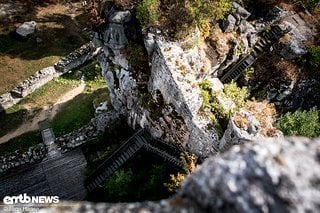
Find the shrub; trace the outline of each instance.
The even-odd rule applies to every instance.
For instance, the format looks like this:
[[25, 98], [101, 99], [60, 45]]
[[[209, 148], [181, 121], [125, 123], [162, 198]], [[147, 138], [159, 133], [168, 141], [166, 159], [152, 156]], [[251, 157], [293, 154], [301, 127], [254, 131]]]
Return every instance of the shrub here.
[[142, 2], [138, 5], [137, 10], [137, 17], [140, 22], [142, 26], [148, 26], [156, 24], [159, 18], [159, 0], [142, 0]]
[[309, 51], [310, 57], [310, 62], [311, 66], [316, 68], [317, 67], [320, 65], [320, 46], [313, 46], [311, 47], [310, 47], [308, 51]]
[[297, 135], [311, 137], [315, 137], [320, 135], [320, 129], [319, 114], [316, 106], [308, 111], [303, 111], [299, 109], [293, 113], [289, 112], [280, 117], [277, 123], [278, 128], [286, 135], [291, 136]]
[[246, 104], [246, 99], [248, 96], [248, 92], [246, 87], [240, 88], [239, 88], [235, 82], [230, 82], [232, 83], [226, 84], [223, 86], [225, 87], [224, 89], [225, 95], [226, 97], [231, 99], [236, 105], [239, 108], [241, 108], [245, 106]]
[[131, 184], [133, 176], [133, 172], [130, 170], [126, 171], [122, 170], [118, 170], [120, 171], [115, 172], [109, 180], [105, 183], [104, 187], [108, 192], [111, 196], [121, 196], [119, 197], [126, 196], [129, 192], [129, 190], [128, 190]]
[[303, 2], [307, 9], [313, 11], [313, 12], [317, 12], [320, 11], [320, 1], [318, 0], [304, 0], [301, 2]]
[[186, 152], [182, 152], [180, 156], [180, 158], [183, 164], [183, 168], [184, 170], [183, 172], [179, 172], [176, 174], [175, 175], [173, 174], [170, 175], [170, 182], [166, 183], [164, 183], [164, 185], [168, 190], [170, 192], [175, 192], [180, 187], [181, 183], [185, 178], [187, 176], [193, 172], [195, 170], [196, 166], [197, 159], [196, 155], [187, 153]]
[[231, 1], [229, 0], [191, 0], [186, 2], [186, 7], [188, 10], [191, 16], [195, 21], [201, 32], [202, 37], [205, 38], [209, 36], [210, 27], [210, 21], [214, 22], [214, 23], [218, 21], [219, 19], [223, 19], [225, 14], [231, 9]]

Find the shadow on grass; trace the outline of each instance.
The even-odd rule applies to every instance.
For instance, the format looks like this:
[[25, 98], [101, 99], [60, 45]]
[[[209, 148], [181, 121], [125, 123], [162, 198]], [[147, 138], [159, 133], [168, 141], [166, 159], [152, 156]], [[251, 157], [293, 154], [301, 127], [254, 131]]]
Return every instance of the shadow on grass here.
[[5, 111], [0, 112], [0, 137], [4, 136], [6, 134], [11, 131], [12, 131], [22, 124], [27, 118], [28, 111], [25, 109], [20, 109], [16, 111], [11, 113], [8, 113]]
[[51, 15], [46, 17], [38, 23], [38, 27], [37, 30], [33, 36], [26, 40], [19, 39], [15, 32], [11, 32], [3, 34], [0, 34], [0, 54], [8, 55], [12, 58], [19, 58], [27, 60], [35, 60], [50, 56], [64, 56], [68, 54], [72, 51], [80, 47], [80, 46], [88, 41], [88, 38], [81, 34], [77, 28], [78, 28], [74, 20], [72, 20], [70, 16], [66, 15]]
[[27, 151], [29, 147], [33, 146], [42, 142], [42, 140], [41, 135], [39, 131], [35, 132], [29, 132], [21, 135], [8, 141], [7, 143], [1, 144], [0, 145], [0, 156], [8, 154], [13, 152], [16, 150], [18, 150], [22, 152]]
[[61, 110], [55, 117], [52, 121], [52, 127], [56, 136], [60, 136], [68, 133], [80, 128], [90, 122], [90, 121], [94, 116], [95, 111], [93, 106], [93, 102], [97, 99], [99, 99], [102, 97], [106, 97], [108, 93], [106, 88], [102, 88], [95, 91], [91, 93], [83, 93], [77, 96], [73, 99], [64, 104], [63, 108]]
[[[65, 103], [57, 114], [51, 122], [52, 127], [56, 137], [69, 133], [89, 123], [92, 118], [94, 117], [95, 111], [93, 106], [93, 102], [100, 100], [104, 100], [108, 98], [108, 92], [106, 88], [102, 88], [95, 91], [91, 93], [83, 93], [77, 96], [71, 100]], [[28, 119], [28, 115], [27, 110], [23, 109], [16, 109], [12, 108], [13, 113], [7, 112], [2, 112], [0, 115], [0, 136], [3, 136], [12, 130], [13, 130], [22, 124], [26, 120]], [[41, 137], [39, 131], [37, 132], [29, 132], [12, 139], [6, 143], [0, 146], [0, 155], [5, 152], [8, 153], [17, 149], [28, 147], [37, 143], [41, 142]]]

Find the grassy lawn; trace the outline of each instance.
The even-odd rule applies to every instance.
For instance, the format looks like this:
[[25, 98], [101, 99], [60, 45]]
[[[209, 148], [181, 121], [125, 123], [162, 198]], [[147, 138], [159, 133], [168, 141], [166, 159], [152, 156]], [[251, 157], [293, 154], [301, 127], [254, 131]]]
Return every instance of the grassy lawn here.
[[[67, 12], [67, 6], [63, 4], [54, 6], [55, 10], [53, 14], [49, 6], [41, 8], [33, 18], [24, 21], [36, 20], [37, 24], [37, 29], [34, 35], [26, 41], [22, 41], [16, 38], [13, 34], [13, 32], [20, 23], [10, 23], [5, 27], [0, 28], [0, 73], [2, 77], [0, 80], [0, 94], [11, 90], [19, 83], [41, 69], [52, 65], [57, 62], [59, 58], [68, 54], [72, 51], [78, 48], [89, 40], [81, 31], [85, 26], [85, 21], [88, 17], [79, 9], [74, 15]], [[75, 19], [71, 17], [75, 15]]]
[[42, 140], [40, 132], [30, 132], [17, 137], [12, 139], [8, 142], [4, 144], [0, 144], [0, 156], [11, 153], [18, 149], [22, 152], [28, 150], [29, 147], [33, 146], [42, 142]]
[[65, 93], [71, 90], [80, 84], [80, 80], [70, 76], [61, 76], [51, 81], [42, 87], [38, 89], [23, 99], [20, 103], [20, 105], [28, 105], [32, 107], [33, 108], [39, 108], [56, 103], [61, 96]]
[[[84, 70], [84, 75], [86, 79], [86, 85], [84, 91], [73, 99], [64, 104], [63, 106], [51, 122], [51, 125], [57, 137], [77, 129], [87, 124], [95, 115], [94, 104], [97, 105], [101, 102], [108, 100], [108, 91], [103, 78], [100, 74], [100, 69], [94, 64]], [[0, 115], [0, 136], [4, 135], [26, 121], [32, 119], [30, 111], [36, 111], [47, 105], [50, 105], [54, 103], [64, 94], [81, 83], [76, 74], [72, 73], [60, 77], [50, 82], [37, 90], [25, 98], [18, 104], [7, 110], [7, 112]], [[0, 153], [7, 153], [19, 149], [23, 149], [41, 142], [41, 137], [39, 132], [31, 132], [19, 136], [0, 146]], [[29, 111], [24, 107], [28, 106]]]
[[52, 122], [52, 126], [56, 136], [60, 136], [64, 134], [68, 133], [81, 127], [87, 124], [94, 116], [95, 111], [94, 106], [108, 99], [108, 91], [105, 85], [105, 81], [100, 77], [98, 79], [91, 81], [87, 82], [86, 87], [82, 93], [70, 101], [66, 103], [62, 110], [56, 115]]
[[65, 75], [67, 76], [62, 76], [51, 81], [42, 87], [38, 89], [26, 97], [21, 101], [17, 104], [7, 110], [8, 111], [0, 113], [0, 137], [5, 135], [7, 133], [31, 118], [37, 111], [41, 110], [42, 107], [50, 105], [54, 103], [65, 93], [71, 90], [75, 87], [80, 84], [80, 80], [78, 80], [74, 77], [70, 75]]

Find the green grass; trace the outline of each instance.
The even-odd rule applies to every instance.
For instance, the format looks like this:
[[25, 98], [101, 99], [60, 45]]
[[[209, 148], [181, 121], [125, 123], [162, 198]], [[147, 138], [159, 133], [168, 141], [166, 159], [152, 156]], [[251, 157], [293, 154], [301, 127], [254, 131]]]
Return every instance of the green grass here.
[[43, 107], [54, 103], [64, 94], [75, 87], [80, 84], [80, 80], [77, 80], [74, 76], [70, 75], [66, 75], [55, 79], [38, 89], [23, 99], [17, 104], [0, 114], [0, 137], [3, 136], [20, 125], [26, 120], [30, 119], [28, 112], [29, 111], [23, 107], [26, 105], [34, 111], [38, 111]]
[[60, 97], [68, 91], [72, 90], [74, 88], [80, 84], [80, 80], [66, 76], [61, 76], [51, 81], [35, 91], [23, 99], [20, 103], [20, 105], [27, 104], [34, 108], [37, 107], [41, 107], [52, 104], [58, 101], [59, 97]]
[[[105, 81], [97, 70], [98, 69], [95, 65], [91, 66], [84, 72], [89, 80], [86, 84], [84, 91], [73, 99], [65, 104], [61, 111], [56, 115], [52, 122], [52, 126], [56, 136], [59, 136], [68, 133], [81, 127], [87, 124], [94, 116], [95, 110], [93, 105], [97, 106], [101, 102], [105, 102], [108, 98], [108, 92]], [[96, 73], [95, 76], [89, 73], [91, 72]]]
[[[87, 41], [79, 34], [72, 31], [55, 22], [42, 22], [37, 25], [38, 29], [33, 37], [25, 41], [21, 41], [17, 39], [7, 31], [0, 31], [0, 73], [6, 73], [0, 80], [0, 94], [9, 91], [14, 88], [17, 84], [26, 79], [37, 71], [49, 66], [53, 66], [59, 59], [59, 58], [68, 54], [79, 47]], [[41, 38], [42, 42], [37, 42], [37, 38]]]
[[99, 89], [91, 93], [83, 93], [77, 96], [72, 100], [66, 103], [62, 110], [56, 115], [52, 122], [52, 126], [56, 136], [60, 136], [64, 134], [68, 133], [74, 130], [78, 129], [88, 123], [94, 116], [94, 109], [93, 104], [94, 100], [102, 96], [106, 96], [108, 90], [105, 88]]
[[0, 156], [14, 152], [15, 150], [19, 150], [22, 152], [27, 151], [29, 147], [33, 146], [42, 142], [42, 140], [40, 132], [28, 132], [30, 133], [26, 133], [18, 137], [14, 138], [10, 140], [6, 143], [2, 144], [0, 144]]
[[[105, 82], [99, 72], [95, 71], [96, 75], [89, 79], [83, 92], [71, 100], [66, 103], [51, 122], [52, 127], [56, 136], [60, 136], [80, 128], [88, 123], [94, 116], [95, 111], [93, 106], [108, 100], [108, 91], [106, 87]], [[51, 104], [57, 101], [59, 97], [60, 97], [80, 83], [80, 82], [74, 74], [68, 74], [60, 77], [50, 82], [37, 90], [25, 98], [18, 104], [10, 108], [4, 113], [0, 114], [0, 136], [4, 135], [18, 126], [30, 118], [27, 110], [22, 107], [26, 104], [34, 110], [38, 110], [45, 105]], [[32, 145], [32, 142], [36, 136], [32, 133], [28, 133], [13, 139], [4, 145], [5, 146], [13, 147], [9, 150], [15, 150], [21, 148], [17, 143], [10, 143], [13, 141], [22, 141], [21, 143], [28, 146], [28, 140]]]

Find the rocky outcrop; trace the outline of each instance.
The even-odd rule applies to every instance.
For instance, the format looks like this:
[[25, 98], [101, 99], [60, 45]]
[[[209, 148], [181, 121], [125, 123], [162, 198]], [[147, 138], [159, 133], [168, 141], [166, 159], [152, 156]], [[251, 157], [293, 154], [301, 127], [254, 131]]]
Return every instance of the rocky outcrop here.
[[22, 82], [9, 92], [5, 93], [0, 96], [0, 112], [9, 108], [20, 101], [24, 97], [25, 97], [48, 82], [72, 69], [77, 67], [83, 64], [97, 55], [100, 50], [95, 48], [95, 47], [91, 41], [78, 49], [71, 53], [67, 56], [63, 57], [53, 66], [48, 67], [38, 71], [27, 79]]
[[205, 209], [210, 212], [271, 212], [275, 211], [280, 212], [312, 212], [316, 210], [320, 203], [320, 190], [319, 185], [320, 175], [320, 152], [319, 148], [320, 144], [320, 139], [312, 140], [304, 138], [289, 138], [285, 140], [275, 139], [265, 139], [254, 143], [250, 143], [240, 146], [236, 146], [227, 152], [219, 156], [214, 157], [208, 160], [192, 175], [184, 182], [179, 194], [189, 198]]
[[311, 28], [299, 15], [292, 11], [284, 17], [281, 21], [285, 24], [291, 28], [291, 31], [289, 32], [287, 37], [281, 42], [280, 55], [289, 60], [296, 59], [307, 53], [306, 47], [305, 46], [305, 42], [310, 41], [312, 40], [315, 35]]
[[[247, 213], [256, 212], [316, 212], [320, 204], [320, 139], [311, 140], [306, 138], [299, 138], [278, 139], [265, 139], [243, 145], [233, 147], [225, 153], [209, 158], [192, 174], [186, 178], [177, 194], [171, 198], [155, 202], [127, 203], [118, 204], [104, 203], [76, 202], [62, 202], [57, 205], [46, 206], [42, 205], [40, 208], [41, 212], [59, 212], [63, 211], [76, 212], [82, 211], [103, 212], [190, 212], [243, 212]], [[1, 205], [0, 211], [3, 211], [8, 206]]]
[[23, 38], [27, 38], [31, 36], [35, 31], [36, 29], [36, 25], [37, 25], [35, 21], [31, 21], [29, 22], [25, 22], [19, 26], [16, 30], [16, 34], [21, 37]]
[[275, 110], [271, 106], [266, 103], [262, 102], [255, 103], [251, 103], [247, 106], [234, 114], [230, 119], [227, 128], [224, 133], [220, 141], [219, 146], [219, 152], [227, 149], [234, 145], [244, 144], [244, 143], [257, 140], [262, 140], [267, 137], [282, 138], [283, 136], [282, 132], [278, 130], [274, 127], [275, 117]]
[[8, 154], [4, 156], [0, 156], [0, 175], [9, 171], [13, 169], [18, 168], [23, 165], [29, 164], [33, 164], [41, 161], [45, 158], [47, 154], [47, 150], [45, 145], [43, 144], [38, 144], [29, 148], [26, 152], [22, 152], [18, 150], [12, 153]]

